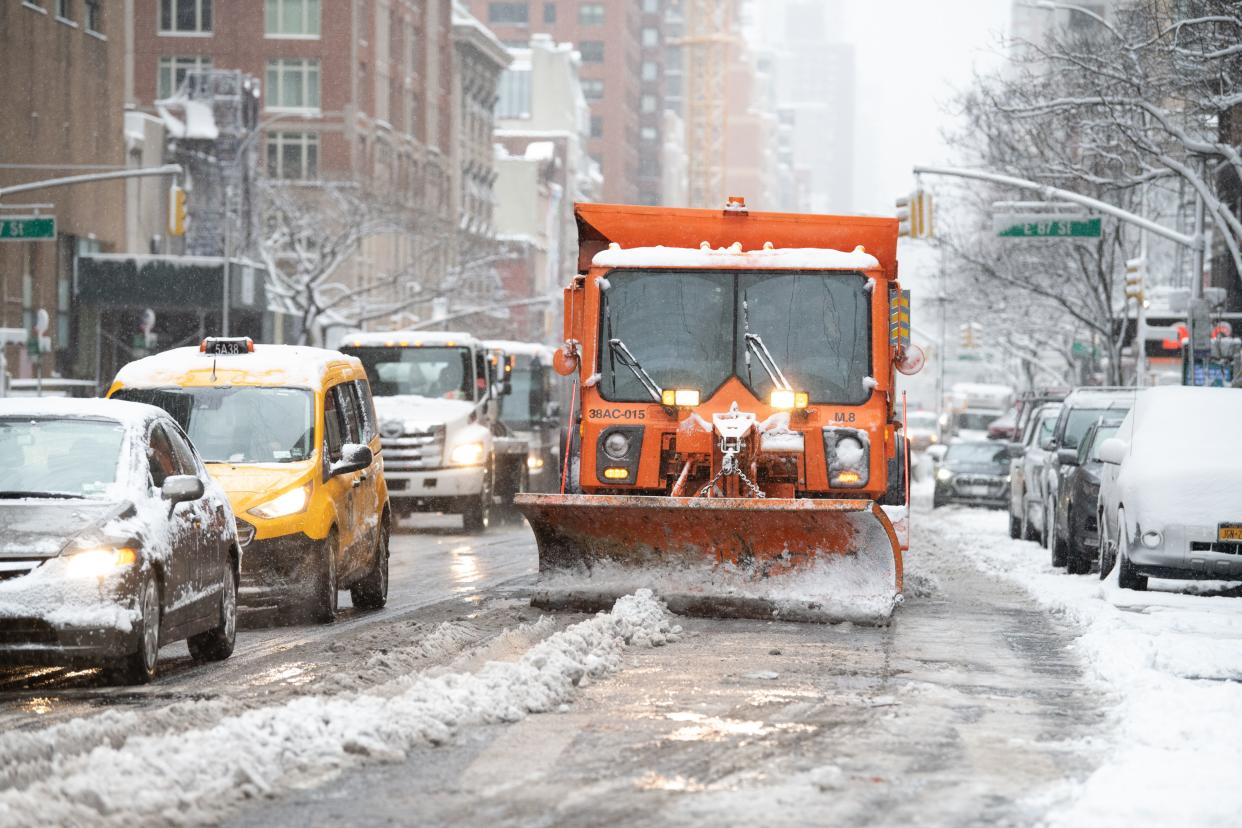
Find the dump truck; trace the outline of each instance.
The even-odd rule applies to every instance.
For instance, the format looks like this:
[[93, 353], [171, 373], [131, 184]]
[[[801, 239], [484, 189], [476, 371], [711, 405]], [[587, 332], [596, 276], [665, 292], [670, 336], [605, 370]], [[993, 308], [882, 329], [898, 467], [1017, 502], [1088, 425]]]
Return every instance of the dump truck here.
[[922, 360], [909, 343], [909, 296], [897, 284], [897, 223], [895, 219], [750, 212], [735, 198], [723, 211], [579, 203], [576, 207], [579, 241], [578, 272], [564, 291], [564, 342], [554, 354], [554, 368], [574, 382], [559, 493], [519, 495], [516, 500], [537, 538], [541, 579], [532, 602], [547, 607], [593, 608], [636, 586], [652, 586], [674, 610], [711, 614], [837, 620], [886, 620], [901, 595], [903, 537], [888, 512], [905, 525], [908, 467], [895, 374], [917, 370]]

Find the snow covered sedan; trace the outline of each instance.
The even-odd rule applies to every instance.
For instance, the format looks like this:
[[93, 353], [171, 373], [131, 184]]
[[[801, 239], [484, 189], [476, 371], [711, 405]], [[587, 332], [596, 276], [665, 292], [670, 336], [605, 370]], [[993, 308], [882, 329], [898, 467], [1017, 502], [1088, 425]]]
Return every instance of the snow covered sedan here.
[[1052, 434], [1061, 406], [1059, 402], [1052, 402], [1038, 407], [1031, 415], [1025, 432], [1021, 434], [1021, 441], [1009, 445], [1011, 487], [1009, 511], [1010, 521], [1010, 538], [1029, 540], [1041, 540], [1043, 530], [1043, 470], [1047, 455], [1042, 446]]
[[1099, 449], [1106, 440], [1114, 436], [1120, 427], [1121, 419], [1101, 419], [1088, 428], [1077, 449], [1061, 449], [1058, 453], [1063, 476], [1063, 484], [1059, 491], [1056, 505], [1058, 525], [1065, 527], [1067, 542], [1066, 566], [1069, 574], [1087, 574], [1097, 561], [1099, 540], [1098, 527], [1098, 510], [1101, 462], [1099, 458]]
[[1242, 389], [1179, 387], [1156, 387], [1143, 392], [1115, 435], [1100, 446], [1099, 455], [1103, 463], [1099, 510], [1102, 535], [1099, 554], [1101, 579], [1117, 566], [1120, 587], [1145, 590], [1150, 578], [1242, 580], [1242, 441], [1236, 432], [1242, 420]]
[[0, 399], [0, 664], [102, 665], [125, 683], [145, 683], [155, 676], [160, 645], [187, 638], [191, 655], [198, 660], [221, 660], [232, 654], [235, 637], [239, 551], [233, 514], [222, 491], [209, 479], [203, 464], [173, 418], [154, 406], [106, 400]]
[[933, 507], [954, 503], [1001, 508], [1007, 507], [1009, 497], [1009, 457], [1007, 444], [995, 441], [981, 440], [952, 443], [937, 470], [933, 500]]

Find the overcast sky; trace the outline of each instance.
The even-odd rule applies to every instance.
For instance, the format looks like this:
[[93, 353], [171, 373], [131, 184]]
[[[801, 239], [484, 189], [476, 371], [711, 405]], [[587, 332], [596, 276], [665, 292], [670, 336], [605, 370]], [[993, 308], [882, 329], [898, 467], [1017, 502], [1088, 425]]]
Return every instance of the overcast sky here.
[[949, 161], [950, 154], [940, 135], [948, 120], [940, 108], [951, 100], [955, 88], [967, 86], [974, 68], [997, 67], [999, 40], [1008, 25], [1010, 2], [1006, 0], [843, 0], [844, 14], [839, 40], [855, 43], [857, 67], [854, 192], [857, 212], [892, 215], [894, 199], [911, 187], [910, 167], [915, 164]]

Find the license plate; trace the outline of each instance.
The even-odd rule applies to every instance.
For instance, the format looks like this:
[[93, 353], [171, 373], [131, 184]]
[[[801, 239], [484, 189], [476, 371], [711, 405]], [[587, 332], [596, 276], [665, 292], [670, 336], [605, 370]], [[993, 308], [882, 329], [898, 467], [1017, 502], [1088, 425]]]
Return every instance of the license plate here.
[[988, 488], [985, 486], [966, 486], [964, 492], [967, 496], [980, 497], [988, 496]]
[[1242, 541], [1242, 524], [1220, 524], [1218, 528], [1218, 540], [1223, 541]]
[[395, 479], [387, 481], [388, 490], [402, 490], [406, 489], [408, 480], [404, 479]]

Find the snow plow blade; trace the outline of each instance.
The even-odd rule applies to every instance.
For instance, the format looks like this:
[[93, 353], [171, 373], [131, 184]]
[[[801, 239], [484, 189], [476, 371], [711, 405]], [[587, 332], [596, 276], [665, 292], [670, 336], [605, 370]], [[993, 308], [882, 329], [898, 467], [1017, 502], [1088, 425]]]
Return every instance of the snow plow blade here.
[[742, 617], [823, 622], [886, 623], [903, 587], [901, 550], [891, 522], [880, 507], [866, 500], [684, 498], [602, 495], [519, 495], [514, 503], [532, 525], [539, 551], [540, 582], [531, 599], [538, 608], [592, 611], [610, 608], [616, 598], [642, 587], [652, 588], [674, 612], [715, 617]]

